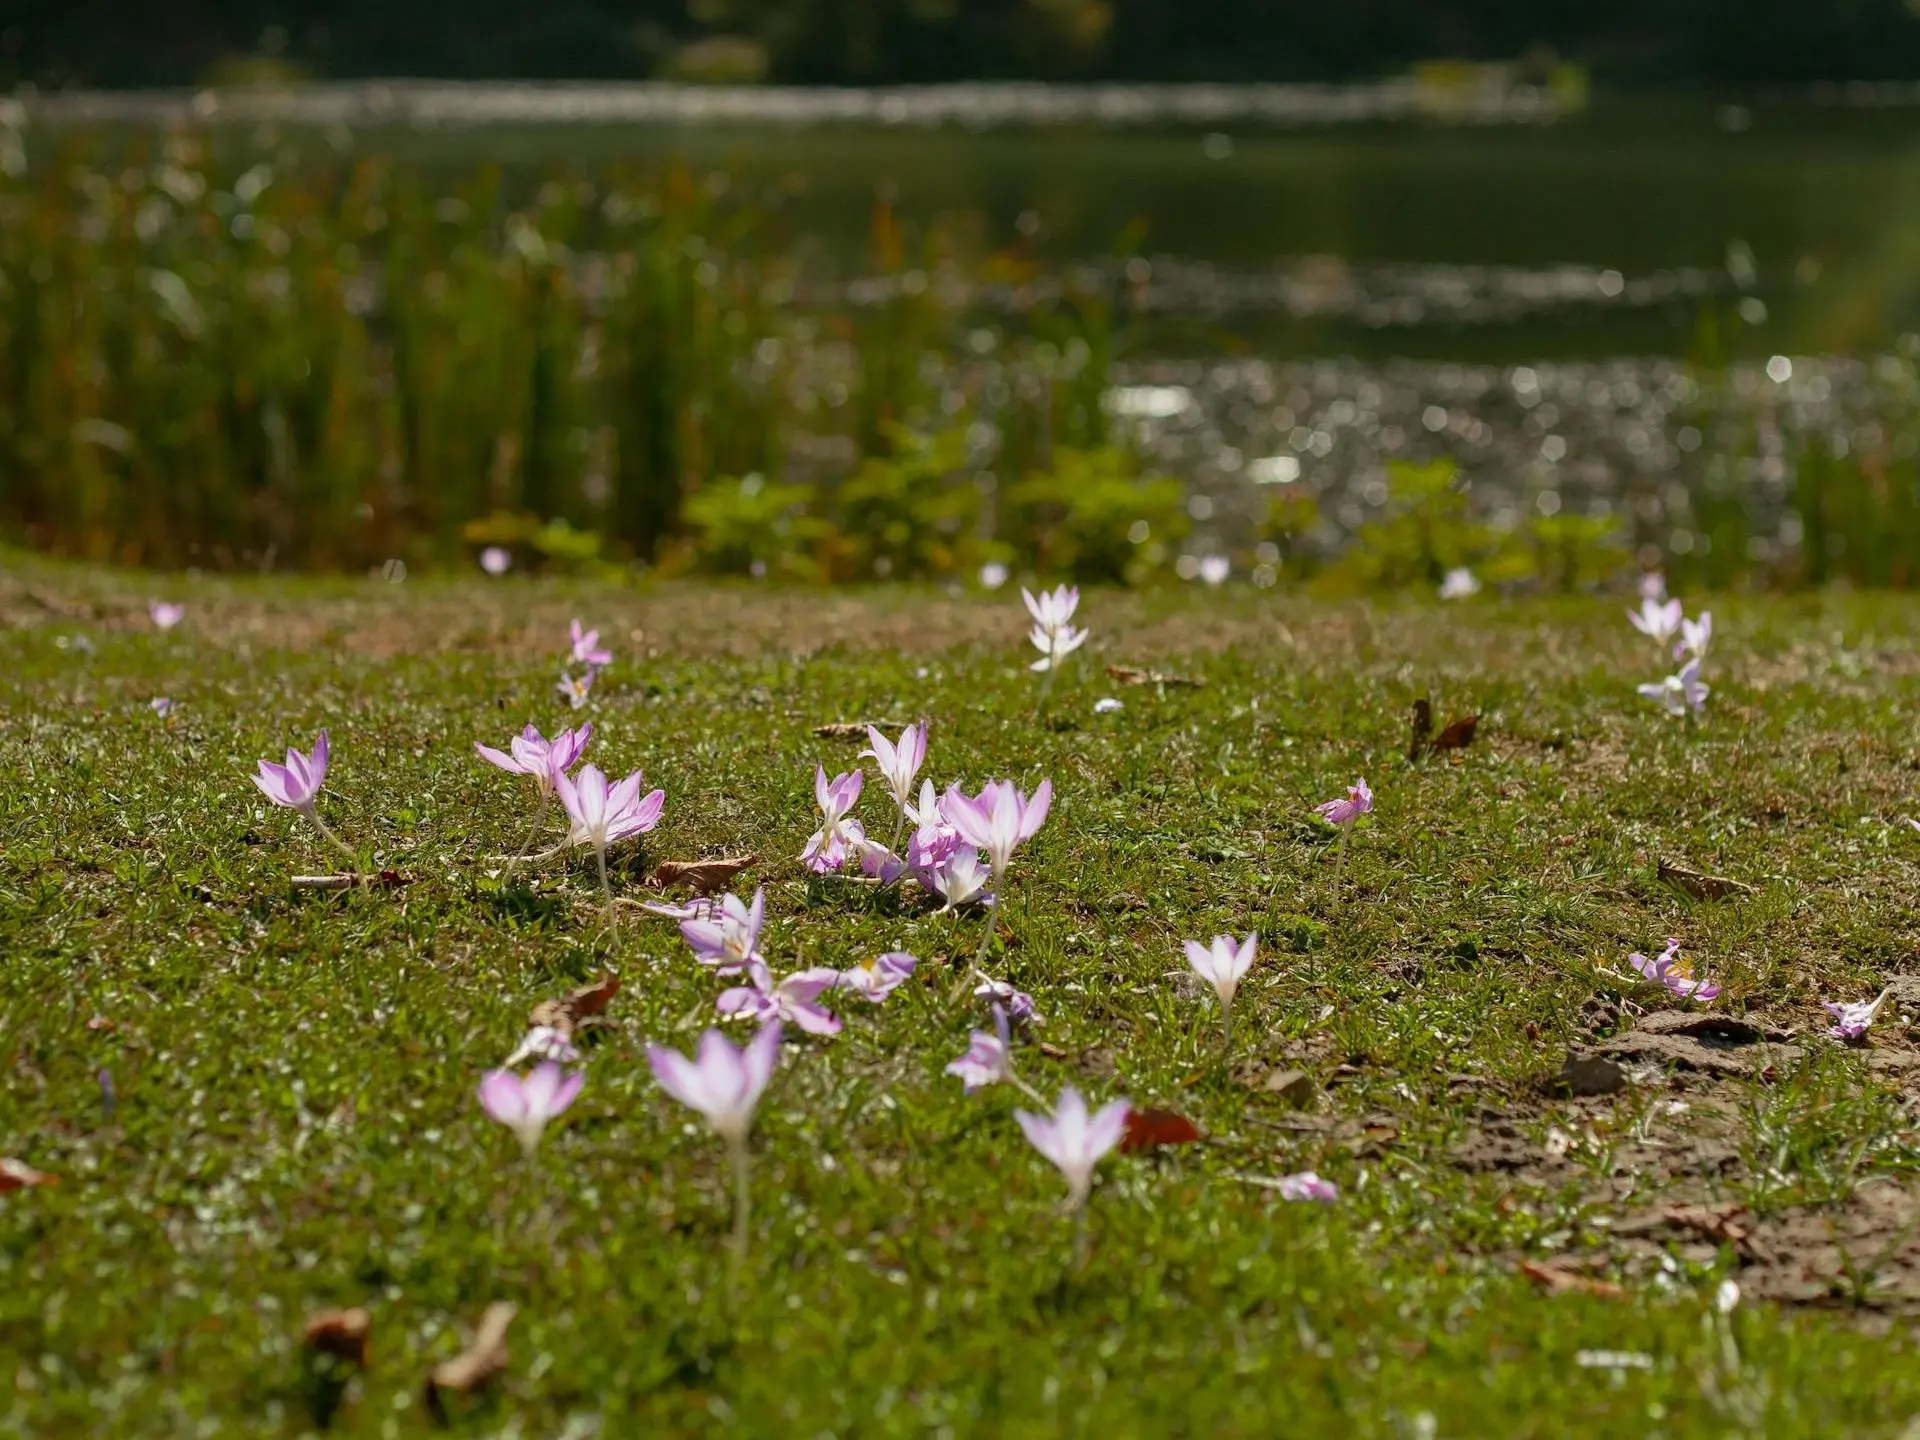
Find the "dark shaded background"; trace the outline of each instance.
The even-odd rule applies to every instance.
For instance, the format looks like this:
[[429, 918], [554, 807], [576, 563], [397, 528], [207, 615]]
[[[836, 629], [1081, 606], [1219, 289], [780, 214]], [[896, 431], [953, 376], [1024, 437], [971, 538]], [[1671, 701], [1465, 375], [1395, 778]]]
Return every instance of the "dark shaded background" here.
[[1546, 53], [1585, 63], [1604, 81], [1652, 86], [1920, 77], [1920, 0], [1157, 0], [539, 0], [0, 0], [0, 85], [187, 86], [241, 57], [260, 56], [314, 77], [635, 78], [671, 73], [700, 39], [735, 35], [757, 41], [771, 81], [866, 84], [998, 77], [1169, 80], [1339, 80], [1389, 73], [1424, 58], [1505, 58]]

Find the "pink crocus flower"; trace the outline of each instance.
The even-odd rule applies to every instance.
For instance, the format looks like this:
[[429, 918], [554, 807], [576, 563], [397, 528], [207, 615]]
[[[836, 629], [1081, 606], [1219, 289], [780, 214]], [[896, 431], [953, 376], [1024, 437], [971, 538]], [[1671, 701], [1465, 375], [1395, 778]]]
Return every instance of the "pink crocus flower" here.
[[541, 1062], [524, 1078], [505, 1068], [485, 1074], [478, 1089], [479, 1104], [490, 1117], [513, 1130], [529, 1160], [534, 1156], [546, 1125], [572, 1105], [584, 1082], [583, 1072], [564, 1072], [560, 1065], [550, 1060]]
[[306, 818], [333, 847], [349, 858], [356, 858], [353, 851], [327, 826], [318, 813], [317, 802], [328, 768], [330, 749], [328, 731], [321, 729], [310, 755], [289, 748], [284, 765], [264, 760], [258, 761], [258, 773], [250, 778], [272, 803], [295, 810]]
[[1823, 1007], [1836, 1021], [1827, 1032], [1834, 1038], [1850, 1042], [1862, 1038], [1875, 1020], [1882, 1006], [1892, 993], [1890, 986], [1871, 1002], [1855, 1003], [1841, 1003], [1823, 1002]]
[[956, 910], [975, 903], [990, 905], [995, 901], [990, 887], [994, 878], [990, 868], [982, 863], [976, 846], [956, 844], [942, 860], [917, 875], [925, 887], [942, 898], [944, 911]]
[[[884, 845], [867, 838], [862, 828], [859, 834], [849, 834], [849, 847], [857, 857], [863, 874], [878, 881], [884, 886], [890, 886], [908, 870], [907, 863]], [[847, 821], [846, 827], [851, 833], [858, 825], [858, 821]]]
[[1258, 937], [1256, 932], [1239, 941], [1230, 936], [1216, 936], [1209, 947], [1193, 940], [1184, 942], [1185, 955], [1193, 971], [1213, 987], [1219, 1000], [1224, 1026], [1230, 1024], [1231, 1008], [1239, 984], [1254, 962]]
[[1339, 1199], [1339, 1190], [1335, 1184], [1318, 1176], [1314, 1171], [1309, 1170], [1279, 1178], [1272, 1186], [1285, 1200], [1325, 1203], [1331, 1203]]
[[944, 1073], [962, 1078], [964, 1092], [970, 1094], [988, 1085], [1010, 1081], [1013, 1075], [1011, 1062], [1010, 1035], [1007, 1012], [997, 1001], [992, 1007], [994, 1029], [993, 1033], [977, 1030], [970, 1032], [968, 1050], [946, 1067]]
[[1664, 573], [1657, 571], [1649, 571], [1642, 574], [1638, 582], [1638, 593], [1644, 601], [1662, 602], [1666, 597], [1667, 587]]
[[1700, 660], [1689, 659], [1678, 673], [1660, 682], [1639, 685], [1636, 690], [1641, 696], [1657, 703], [1671, 716], [1682, 718], [1700, 716], [1711, 688], [1699, 680]]
[[977, 848], [987, 858], [996, 879], [1004, 875], [1016, 846], [1035, 835], [1048, 816], [1052, 795], [1051, 780], [1043, 780], [1029, 798], [1010, 781], [989, 782], [977, 798], [965, 795], [957, 785], [949, 789], [941, 803], [942, 814], [964, 842]]
[[330, 749], [328, 732], [322, 728], [309, 755], [289, 748], [284, 765], [265, 760], [258, 761], [258, 774], [252, 777], [257, 787], [275, 804], [307, 813], [312, 811], [324, 781], [329, 762]]
[[568, 844], [575, 846], [591, 845], [602, 852], [611, 844], [651, 831], [658, 824], [664, 809], [664, 790], [658, 788], [643, 796], [639, 793], [644, 774], [639, 769], [610, 787], [606, 777], [595, 765], [585, 765], [576, 780], [561, 770], [552, 774], [553, 786], [571, 823]]
[[732, 1146], [743, 1147], [757, 1107], [778, 1060], [782, 1036], [782, 1026], [777, 1022], [763, 1026], [744, 1046], [736, 1048], [718, 1028], [710, 1028], [702, 1036], [694, 1059], [661, 1045], [648, 1045], [649, 1065], [658, 1083], [670, 1096], [704, 1116], [715, 1132]]
[[925, 874], [945, 860], [959, 842], [958, 834], [942, 815], [932, 782], [923, 780], [917, 804], [905, 806], [905, 818], [915, 828], [908, 838], [906, 862], [925, 885]]
[[764, 888], [758, 888], [750, 906], [731, 893], [722, 898], [717, 915], [710, 908], [704, 917], [682, 919], [681, 934], [701, 963], [714, 966], [718, 975], [727, 976], [764, 962], [757, 948], [764, 921]]
[[1680, 626], [1680, 637], [1673, 650], [1674, 657], [1677, 661], [1683, 656], [1690, 656], [1696, 661], [1704, 660], [1713, 632], [1712, 613], [1703, 611], [1697, 620], [1682, 618]]
[[1031, 665], [1030, 670], [1041, 672], [1057, 669], [1065, 658], [1085, 642], [1090, 632], [1085, 629], [1075, 630], [1070, 623], [1079, 602], [1079, 589], [1062, 585], [1053, 591], [1043, 593], [1037, 598], [1023, 588], [1021, 594], [1027, 610], [1035, 622], [1029, 640], [1043, 657]]
[[1628, 612], [1630, 621], [1638, 631], [1663, 646], [1671, 641], [1680, 628], [1683, 618], [1683, 607], [1680, 599], [1661, 600], [1643, 596], [1640, 608]]
[[842, 973], [829, 967], [812, 967], [775, 982], [765, 964], [755, 962], [748, 967], [749, 984], [725, 990], [715, 1003], [720, 1013], [765, 1022], [791, 1023], [812, 1034], [829, 1035], [839, 1032], [842, 1022], [818, 1003], [820, 996], [838, 985]]
[[485, 547], [478, 556], [478, 563], [483, 572], [492, 577], [498, 577], [506, 574], [512, 568], [513, 558], [511, 551], [498, 545]]
[[511, 739], [508, 753], [476, 742], [475, 749], [483, 759], [503, 770], [533, 778], [542, 798], [553, 791], [554, 775], [569, 772], [580, 758], [592, 736], [593, 726], [589, 723], [575, 729], [561, 730], [550, 742], [543, 737], [535, 726], [528, 724], [520, 735]]
[[735, 1203], [734, 1250], [744, 1256], [749, 1233], [750, 1157], [747, 1138], [757, 1108], [777, 1062], [784, 1030], [777, 1020], [763, 1026], [748, 1043], [737, 1050], [718, 1029], [708, 1029], [700, 1040], [695, 1059], [659, 1045], [648, 1046], [649, 1064], [658, 1083], [672, 1097], [702, 1114], [726, 1145], [735, 1170]]
[[1069, 1186], [1068, 1209], [1077, 1210], [1088, 1198], [1094, 1166], [1122, 1140], [1130, 1104], [1123, 1099], [1113, 1101], [1090, 1116], [1084, 1099], [1074, 1086], [1065, 1086], [1051, 1117], [1015, 1110], [1014, 1117], [1031, 1144], [1060, 1171]]
[[175, 627], [184, 619], [186, 612], [185, 605], [157, 600], [149, 601], [149, 616], [157, 630], [166, 631]]
[[1344, 798], [1326, 802], [1314, 807], [1314, 812], [1322, 816], [1335, 827], [1348, 827], [1373, 809], [1373, 792], [1362, 777], [1350, 788]]
[[153, 698], [149, 703], [150, 709], [159, 717], [164, 719], [169, 718], [175, 706], [175, 702], [169, 697], [162, 696]]
[[573, 663], [585, 665], [592, 670], [603, 668], [612, 662], [611, 652], [599, 646], [599, 632], [595, 630], [583, 630], [581, 623], [576, 617], [571, 623], [570, 633], [571, 639], [570, 657]]
[[875, 727], [868, 726], [870, 748], [861, 751], [861, 758], [875, 758], [877, 768], [903, 811], [910, 807], [913, 797], [913, 783], [925, 759], [928, 730], [923, 722], [907, 726], [897, 743], [891, 742]]
[[985, 999], [995, 1005], [1004, 1006], [1009, 1018], [1016, 1023], [1039, 1023], [1033, 996], [1017, 989], [1009, 982], [984, 977], [973, 993], [976, 998]]
[[1721, 987], [1708, 981], [1693, 978], [1690, 965], [1679, 957], [1680, 943], [1678, 939], [1669, 938], [1666, 948], [1660, 956], [1652, 959], [1636, 951], [1628, 956], [1628, 964], [1648, 982], [1662, 986], [1675, 996], [1684, 999], [1693, 999], [1705, 1004], [1711, 1003], [1721, 992]]
[[851, 846], [865, 838], [864, 827], [846, 817], [860, 796], [864, 782], [864, 773], [859, 770], [838, 775], [829, 783], [822, 767], [816, 765], [815, 797], [822, 815], [822, 826], [810, 839], [799, 858], [818, 874], [838, 871], [844, 864]]
[[918, 963], [917, 957], [905, 952], [889, 952], [839, 972], [839, 987], [851, 990], [877, 1005], [913, 975]]
[[572, 710], [582, 708], [588, 703], [595, 677], [595, 671], [590, 668], [577, 678], [563, 670], [556, 689]]

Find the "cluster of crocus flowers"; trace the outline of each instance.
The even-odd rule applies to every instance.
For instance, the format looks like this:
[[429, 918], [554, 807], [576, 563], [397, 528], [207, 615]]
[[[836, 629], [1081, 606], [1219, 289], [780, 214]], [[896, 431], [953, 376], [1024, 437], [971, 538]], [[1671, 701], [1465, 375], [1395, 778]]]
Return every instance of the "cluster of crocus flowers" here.
[[1641, 696], [1658, 704], [1672, 717], [1687, 719], [1699, 719], [1711, 689], [1699, 679], [1701, 664], [1699, 658], [1691, 658], [1678, 671], [1660, 681], [1638, 685], [1637, 691]]
[[583, 1072], [567, 1072], [553, 1059], [542, 1060], [523, 1078], [508, 1067], [486, 1073], [479, 1086], [478, 1097], [484, 1112], [514, 1132], [529, 1162], [535, 1157], [546, 1125], [570, 1107], [585, 1081]]
[[1642, 578], [1640, 607], [1628, 613], [1630, 623], [1664, 650], [1670, 645], [1673, 661], [1682, 662], [1678, 671], [1659, 681], [1639, 685], [1636, 691], [1674, 717], [1691, 721], [1700, 718], [1711, 688], [1699, 679], [1713, 632], [1712, 613], [1703, 611], [1697, 619], [1686, 617], [1681, 600], [1666, 597], [1664, 577], [1652, 575]]
[[1628, 956], [1628, 963], [1635, 972], [1648, 982], [1662, 987], [1678, 998], [1696, 1000], [1703, 1004], [1711, 1003], [1721, 992], [1721, 987], [1708, 981], [1694, 978], [1690, 964], [1680, 957], [1680, 941], [1670, 937], [1662, 954], [1652, 958], [1636, 951]]
[[1090, 633], [1087, 629], [1075, 629], [1071, 623], [1079, 602], [1079, 589], [1062, 585], [1037, 597], [1022, 588], [1022, 599], [1033, 622], [1029, 641], [1041, 654], [1041, 658], [1030, 665], [1031, 670], [1051, 674], [1057, 671], [1068, 655], [1084, 644]]
[[251, 778], [268, 800], [277, 805], [294, 810], [311, 822], [323, 837], [344, 855], [353, 858], [353, 852], [335, 835], [318, 814], [317, 803], [329, 766], [330, 744], [328, 731], [322, 728], [310, 754], [289, 747], [284, 764], [264, 760], [258, 761], [258, 773]]
[[750, 1200], [750, 1156], [748, 1138], [757, 1108], [778, 1060], [783, 1031], [778, 1020], [763, 1026], [745, 1046], [736, 1049], [717, 1028], [704, 1033], [693, 1058], [659, 1045], [648, 1046], [649, 1063], [656, 1080], [669, 1095], [702, 1115], [725, 1144], [734, 1169], [736, 1183], [734, 1246], [743, 1255], [748, 1241]]
[[[584, 629], [578, 618], [571, 620], [568, 659], [556, 688], [572, 708], [579, 709], [587, 703], [599, 674], [613, 659], [612, 653], [599, 644], [599, 631]], [[573, 666], [585, 667], [579, 675], [573, 675]]]

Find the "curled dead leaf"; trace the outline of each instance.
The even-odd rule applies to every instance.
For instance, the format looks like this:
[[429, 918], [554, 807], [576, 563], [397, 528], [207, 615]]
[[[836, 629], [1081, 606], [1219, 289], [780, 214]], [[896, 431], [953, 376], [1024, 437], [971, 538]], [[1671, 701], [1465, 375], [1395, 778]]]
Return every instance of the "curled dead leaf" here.
[[1659, 881], [1678, 889], [1697, 899], [1716, 900], [1738, 895], [1750, 895], [1755, 893], [1755, 887], [1730, 878], [1708, 874], [1674, 862], [1663, 859], [1658, 861], [1656, 873]]
[[59, 1183], [59, 1177], [40, 1171], [20, 1160], [10, 1157], [0, 1157], [0, 1194], [20, 1189], [55, 1185]]
[[1624, 1299], [1628, 1293], [1617, 1284], [1576, 1273], [1564, 1267], [1522, 1260], [1519, 1267], [1521, 1273], [1551, 1293], [1581, 1293], [1603, 1298]]
[[1135, 1153], [1155, 1150], [1165, 1146], [1196, 1143], [1202, 1140], [1202, 1134], [1192, 1121], [1172, 1110], [1131, 1108], [1127, 1113], [1124, 1133], [1119, 1148], [1124, 1153]]
[[1417, 760], [1425, 753], [1450, 751], [1466, 748], [1475, 737], [1480, 716], [1476, 713], [1456, 718], [1434, 736], [1431, 703], [1424, 697], [1413, 701], [1408, 760]]
[[1162, 688], [1203, 688], [1206, 683], [1203, 679], [1144, 668], [1116, 664], [1105, 667], [1105, 673], [1117, 682], [1127, 685], [1151, 685]]
[[530, 1025], [550, 1027], [568, 1038], [582, 1022], [602, 1012], [622, 987], [618, 975], [609, 974], [559, 999], [546, 1001], [535, 1006], [530, 1016]]
[[745, 855], [689, 861], [664, 860], [658, 865], [652, 878], [652, 884], [662, 887], [683, 884], [689, 887], [695, 895], [712, 895], [726, 890], [736, 876], [756, 862], [757, 855], [750, 853]]
[[430, 1374], [425, 1389], [426, 1406], [439, 1423], [447, 1423], [444, 1395], [470, 1393], [504, 1371], [509, 1358], [506, 1342], [507, 1332], [516, 1313], [516, 1306], [506, 1302], [495, 1302], [487, 1307], [470, 1344], [461, 1354], [435, 1367]]
[[363, 1307], [344, 1309], [326, 1309], [315, 1313], [306, 1320], [303, 1338], [306, 1348], [316, 1353], [331, 1355], [365, 1368], [369, 1362], [370, 1313]]

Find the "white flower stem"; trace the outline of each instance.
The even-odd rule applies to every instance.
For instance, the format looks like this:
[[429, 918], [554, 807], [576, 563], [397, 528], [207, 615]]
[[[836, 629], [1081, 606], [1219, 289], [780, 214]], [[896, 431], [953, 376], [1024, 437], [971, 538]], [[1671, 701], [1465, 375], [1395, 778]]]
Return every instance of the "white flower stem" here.
[[546, 817], [550, 799], [550, 791], [543, 787], [540, 792], [540, 796], [534, 819], [526, 838], [509, 867], [510, 870], [516, 868], [526, 860], [530, 853]]
[[600, 882], [603, 890], [604, 910], [604, 917], [610, 932], [616, 928], [617, 920], [612, 898], [606, 863], [606, 843], [602, 841], [596, 845], [596, 858]]
[[743, 1263], [748, 1251], [750, 1227], [751, 1185], [751, 1158], [747, 1138], [743, 1135], [728, 1142], [729, 1156], [732, 1165], [734, 1184], [734, 1224], [731, 1242], [736, 1264]]
[[1050, 1109], [1054, 1105], [1009, 1067], [1006, 1074], [1006, 1079], [1031, 1101], [1042, 1107]]
[[1221, 1001], [1222, 1015], [1222, 1053], [1231, 1051], [1233, 1027], [1233, 1005], [1231, 996]]
[[1336, 920], [1341, 916], [1344, 898], [1343, 877], [1350, 835], [1355, 822], [1351, 821], [1342, 827], [1336, 846], [1336, 858], [1333, 882], [1333, 916]]
[[315, 806], [307, 806], [302, 811], [313, 824], [325, 840], [350, 861], [357, 865], [359, 856], [337, 836], [319, 815]]

